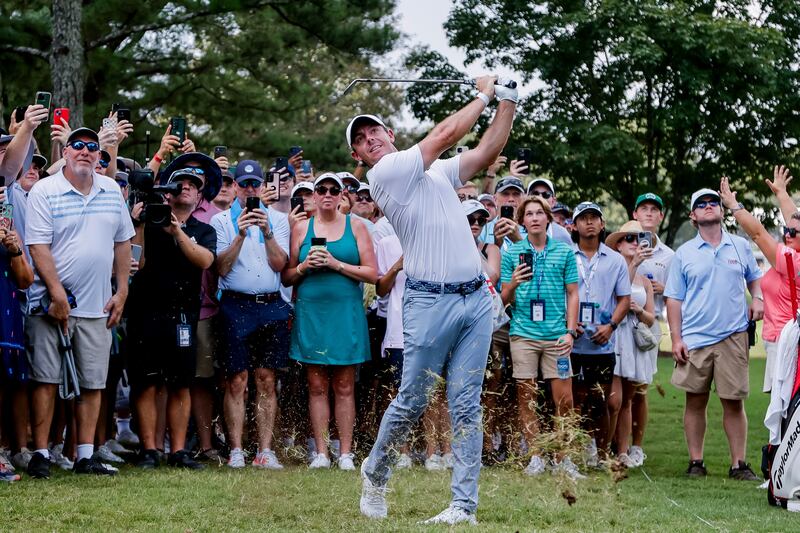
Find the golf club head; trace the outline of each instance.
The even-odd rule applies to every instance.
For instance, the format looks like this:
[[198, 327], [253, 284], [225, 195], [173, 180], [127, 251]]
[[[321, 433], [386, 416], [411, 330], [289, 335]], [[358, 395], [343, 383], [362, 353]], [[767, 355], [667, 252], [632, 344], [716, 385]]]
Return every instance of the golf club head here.
[[355, 85], [364, 81], [366, 80], [362, 79], [353, 79], [355, 80], [351, 81], [341, 94], [340, 97], [341, 98], [345, 96], [351, 92]]

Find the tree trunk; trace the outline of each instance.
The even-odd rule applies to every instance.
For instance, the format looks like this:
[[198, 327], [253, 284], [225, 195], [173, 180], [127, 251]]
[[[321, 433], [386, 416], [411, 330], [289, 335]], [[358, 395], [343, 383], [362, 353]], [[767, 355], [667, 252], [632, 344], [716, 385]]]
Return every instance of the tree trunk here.
[[84, 46], [81, 31], [82, 5], [81, 0], [53, 0], [52, 7], [52, 31], [53, 35], [51, 53], [49, 58], [53, 85], [53, 107], [66, 107], [70, 109], [70, 126], [74, 129], [83, 125], [83, 100], [85, 81]]

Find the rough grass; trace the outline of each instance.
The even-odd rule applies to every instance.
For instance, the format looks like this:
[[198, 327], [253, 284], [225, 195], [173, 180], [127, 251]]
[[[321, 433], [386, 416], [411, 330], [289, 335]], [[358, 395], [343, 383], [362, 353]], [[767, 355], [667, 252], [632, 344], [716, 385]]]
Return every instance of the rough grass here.
[[[362, 518], [357, 510], [360, 485], [357, 473], [309, 471], [296, 465], [281, 472], [235, 471], [216, 467], [200, 473], [163, 469], [146, 473], [126, 466], [115, 479], [95, 479], [57, 472], [49, 482], [24, 479], [16, 484], [0, 486], [0, 501], [4, 510], [3, 531], [232, 531], [245, 530], [278, 531], [437, 531], [446, 529], [418, 526], [417, 522], [441, 511], [449, 499], [449, 474], [427, 472], [421, 467], [395, 475], [391, 483], [389, 519], [378, 523]], [[713, 395], [709, 413], [706, 461], [710, 474], [707, 479], [689, 480], [683, 476], [687, 460], [682, 429], [683, 395], [669, 385], [672, 360], [661, 359], [656, 380], [665, 394], [661, 396], [655, 386], [650, 389], [651, 417], [645, 444], [648, 459], [643, 470], [630, 471], [627, 479], [614, 483], [611, 473], [596, 473], [573, 488], [564, 481], [546, 475], [532, 480], [513, 468], [486, 468], [481, 473], [479, 518], [481, 531], [798, 531], [798, 516], [767, 506], [765, 494], [756, 484], [728, 480], [729, 453], [722, 429], [719, 403]], [[754, 359], [751, 371], [752, 395], [747, 404], [751, 422], [747, 456], [757, 470], [766, 431], [761, 423], [768, 398], [759, 392], [765, 361]], [[566, 489], [576, 498], [572, 506], [563, 495]]]

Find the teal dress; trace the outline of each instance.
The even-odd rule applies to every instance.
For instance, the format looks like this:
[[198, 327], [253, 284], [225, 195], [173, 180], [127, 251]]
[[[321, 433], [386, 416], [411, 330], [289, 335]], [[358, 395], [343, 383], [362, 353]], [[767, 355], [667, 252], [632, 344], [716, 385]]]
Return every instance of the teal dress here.
[[[370, 358], [367, 323], [362, 301], [362, 290], [359, 282], [328, 269], [321, 269], [317, 271], [309, 270], [298, 286], [292, 335], [290, 358], [304, 363], [322, 365], [351, 365], [366, 362]], [[341, 239], [327, 242], [327, 250], [338, 260], [355, 266], [361, 263], [356, 239], [351, 227], [351, 217], [347, 214], [344, 233]], [[299, 262], [303, 262], [308, 255], [314, 233], [315, 217], [309, 220], [307, 233], [299, 249]]]

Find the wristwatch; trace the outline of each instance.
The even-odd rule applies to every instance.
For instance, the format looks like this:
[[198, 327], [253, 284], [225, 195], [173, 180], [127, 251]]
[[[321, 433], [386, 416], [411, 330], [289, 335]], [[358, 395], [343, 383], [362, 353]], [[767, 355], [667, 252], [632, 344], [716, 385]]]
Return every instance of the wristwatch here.
[[618, 324], [614, 321], [612, 319], [609, 323], [610, 327], [611, 325], [612, 330], [616, 330], [618, 328]]
[[271, 230], [265, 235], [265, 239], [268, 240], [272, 240], [274, 236], [274, 232]]
[[9, 249], [9, 256], [13, 258], [15, 257], [19, 257], [23, 255], [23, 251], [21, 247], [19, 247], [17, 252], [15, 253], [11, 253]]
[[738, 211], [745, 209], [742, 203], [738, 203], [736, 207], [730, 210], [732, 214], [736, 213]]
[[572, 339], [577, 339], [579, 336], [576, 330], [572, 329], [567, 329], [567, 333], [571, 335], [574, 338]]

